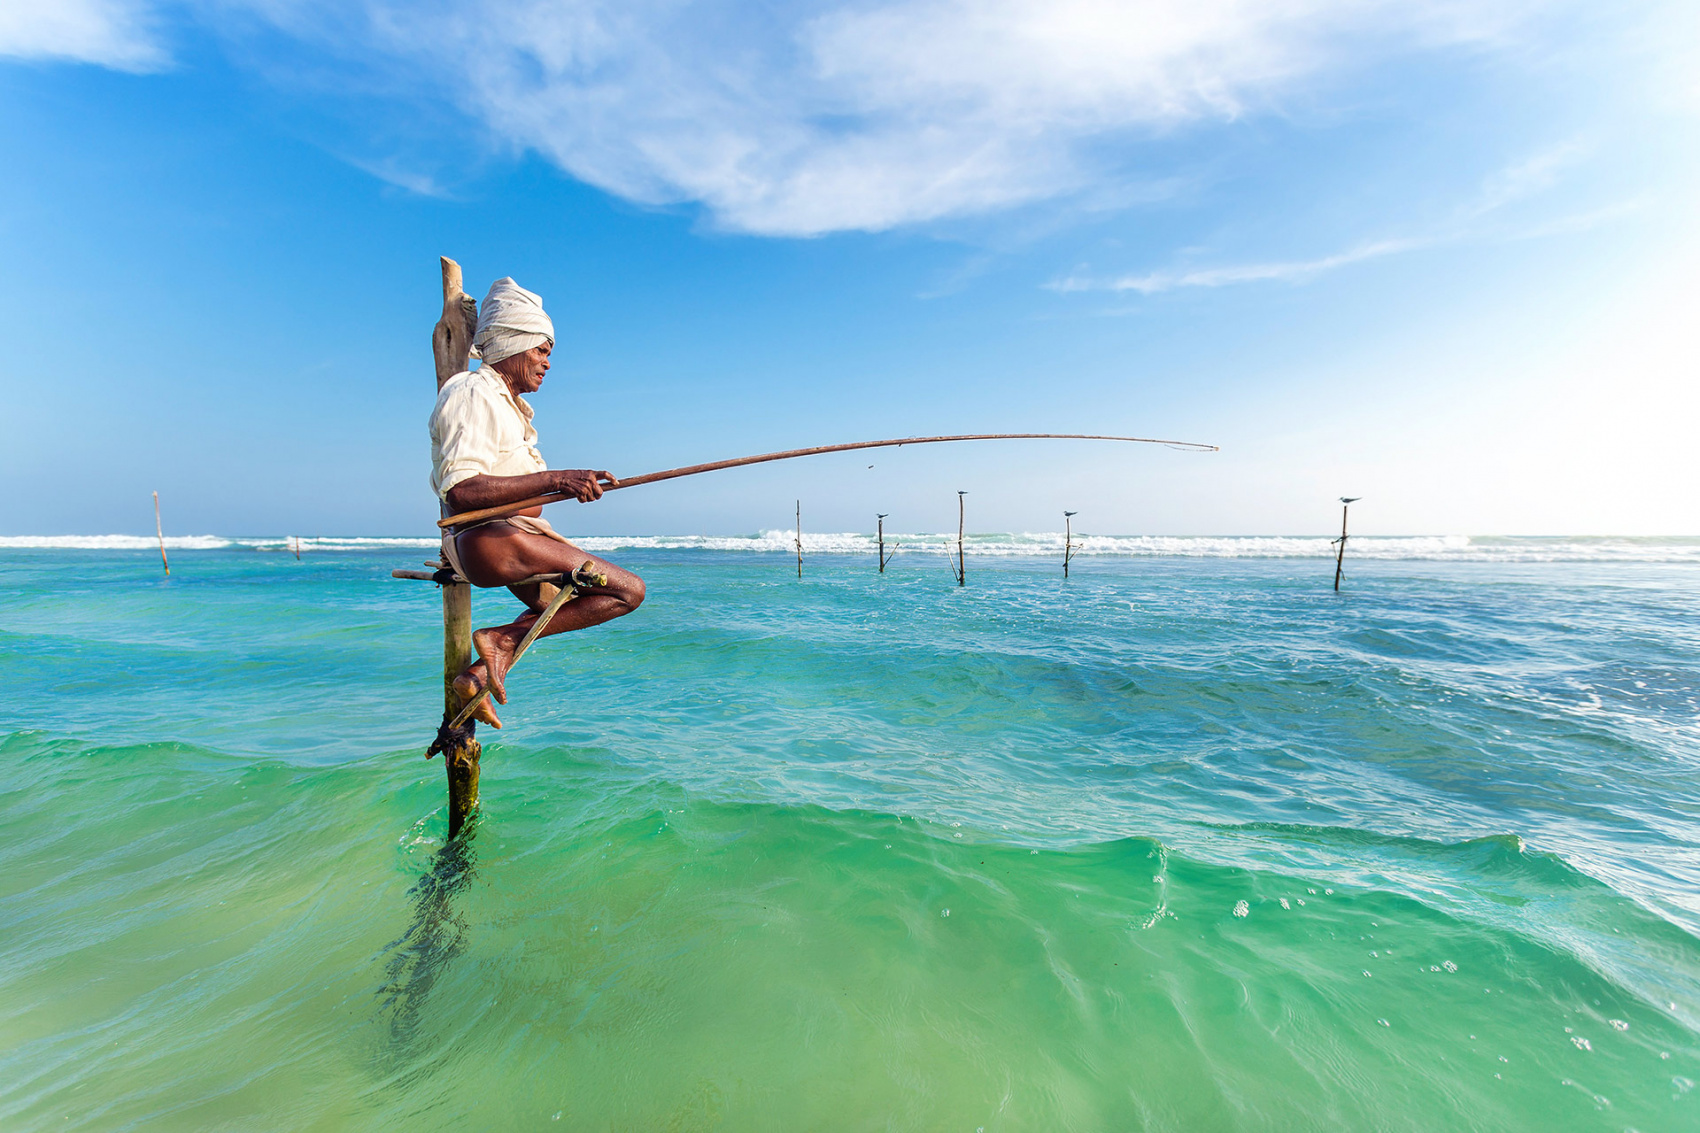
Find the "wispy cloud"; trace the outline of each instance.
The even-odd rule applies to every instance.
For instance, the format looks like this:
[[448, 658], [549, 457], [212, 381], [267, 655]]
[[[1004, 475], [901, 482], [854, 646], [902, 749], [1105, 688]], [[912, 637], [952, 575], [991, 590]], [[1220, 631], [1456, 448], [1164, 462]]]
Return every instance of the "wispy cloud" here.
[[1494, 41], [1545, 0], [1285, 0], [901, 0], [825, 0], [783, 6], [748, 0], [220, 0], [218, 12], [238, 8], [357, 71], [383, 70], [418, 91], [453, 100], [482, 125], [493, 147], [538, 151], [575, 177], [631, 200], [650, 204], [701, 203], [715, 224], [734, 231], [799, 237], [846, 230], [873, 231], [1101, 192], [1105, 183], [1125, 176], [1132, 144], [1194, 124], [1263, 113], [1312, 82], [1411, 52]]
[[152, 71], [165, 66], [169, 58], [154, 36], [148, 6], [138, 0], [8, 0], [0, 5], [0, 57], [82, 62], [128, 71]]
[[1364, 262], [1442, 245], [1489, 238], [1526, 238], [1581, 230], [1632, 211], [1634, 202], [1593, 209], [1511, 232], [1495, 229], [1483, 221], [1513, 204], [1535, 196], [1557, 185], [1563, 171], [1586, 155], [1586, 146], [1571, 140], [1510, 164], [1486, 178], [1478, 194], [1455, 210], [1452, 217], [1419, 235], [1390, 237], [1359, 243], [1345, 250], [1311, 258], [1254, 262], [1208, 267], [1176, 268], [1115, 275], [1096, 274], [1083, 267], [1043, 286], [1061, 293], [1096, 292], [1154, 294], [1184, 288], [1211, 288], [1259, 282], [1306, 282], [1320, 275]]
[[1045, 285], [1049, 289], [1065, 293], [1087, 291], [1132, 292], [1150, 294], [1188, 287], [1216, 287], [1242, 283], [1276, 281], [1303, 281], [1337, 268], [1426, 246], [1431, 240], [1394, 239], [1365, 244], [1343, 252], [1308, 260], [1279, 261], [1177, 271], [1163, 271], [1101, 279], [1077, 273]]
[[1564, 171], [1576, 165], [1587, 156], [1588, 147], [1577, 140], [1570, 140], [1510, 164], [1486, 179], [1477, 198], [1461, 211], [1464, 217], [1473, 218], [1483, 216], [1514, 203], [1539, 194], [1553, 187], [1559, 180]]
[[406, 168], [391, 159], [373, 159], [343, 154], [342, 159], [352, 166], [390, 185], [415, 195], [449, 200], [453, 195], [430, 174]]
[[[167, 64], [153, 26], [159, 13], [212, 25], [231, 44], [265, 27], [305, 54], [301, 81], [318, 96], [339, 82], [354, 94], [451, 104], [477, 124], [490, 152], [534, 151], [586, 183], [641, 204], [700, 203], [712, 223], [729, 230], [786, 237], [864, 231], [1001, 212], [1031, 203], [1113, 197], [1116, 184], [1160, 180], [1173, 169], [1140, 167], [1141, 143], [1195, 126], [1275, 113], [1342, 79], [1424, 51], [1517, 49], [1538, 15], [1576, 0], [1139, 0], [736, 0], [39, 0], [0, 2], [0, 56], [78, 60], [139, 71]], [[1385, 240], [1319, 259], [1129, 277], [1126, 287], [1210, 286], [1245, 278], [1297, 278], [1389, 252]], [[439, 178], [377, 151], [353, 163], [416, 192], [437, 193]], [[1508, 172], [1496, 192], [1508, 200], [1557, 175], [1563, 156]], [[268, 68], [258, 51], [245, 61]]]

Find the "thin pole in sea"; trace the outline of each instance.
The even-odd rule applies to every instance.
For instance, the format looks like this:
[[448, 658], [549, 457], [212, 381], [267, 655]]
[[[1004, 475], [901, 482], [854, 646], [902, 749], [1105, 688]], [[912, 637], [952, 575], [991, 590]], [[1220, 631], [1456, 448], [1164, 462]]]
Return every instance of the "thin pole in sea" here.
[[1358, 501], [1362, 497], [1341, 497], [1342, 509], [1342, 531], [1340, 537], [1332, 542], [1338, 546], [1336, 575], [1334, 581], [1334, 590], [1338, 593], [1343, 573], [1343, 554], [1348, 537], [1347, 528], [1347, 517], [1350, 503]]
[[964, 524], [966, 491], [959, 490], [959, 518], [958, 551], [957, 561], [953, 570], [959, 586], [965, 586]]
[[156, 489], [153, 493], [153, 501], [156, 518], [156, 532], [165, 575], [169, 578], [170, 570], [163, 537], [163, 532], [160, 514], [159, 494]]

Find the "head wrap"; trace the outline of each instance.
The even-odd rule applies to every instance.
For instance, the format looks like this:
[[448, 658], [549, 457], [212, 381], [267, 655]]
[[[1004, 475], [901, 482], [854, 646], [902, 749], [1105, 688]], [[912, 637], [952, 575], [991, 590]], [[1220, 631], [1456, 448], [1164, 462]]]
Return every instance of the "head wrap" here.
[[474, 340], [479, 355], [488, 365], [554, 340], [554, 328], [543, 308], [540, 296], [522, 288], [511, 278], [505, 277], [495, 282], [481, 305]]

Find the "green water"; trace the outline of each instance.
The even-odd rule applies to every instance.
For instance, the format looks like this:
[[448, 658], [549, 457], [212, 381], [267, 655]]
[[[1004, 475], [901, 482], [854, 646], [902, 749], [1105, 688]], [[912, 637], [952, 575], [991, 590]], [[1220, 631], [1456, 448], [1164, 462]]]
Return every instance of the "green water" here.
[[1043, 564], [1011, 559], [963, 593], [928, 574], [882, 579], [849, 556], [798, 584], [772, 556], [632, 555], [652, 593], [641, 613], [516, 671], [510, 729], [486, 738], [484, 806], [470, 840], [443, 846], [441, 766], [419, 758], [431, 729], [431, 590], [383, 580], [393, 557], [353, 555], [287, 568], [277, 556], [208, 553], [143, 585], [136, 556], [109, 555], [80, 595], [47, 586], [64, 553], [14, 561], [0, 659], [9, 688], [31, 673], [47, 695], [9, 710], [0, 744], [0, 1128], [19, 1129], [1682, 1130], [1700, 1128], [1700, 949], [1693, 932], [1697, 744], [1692, 715], [1700, 568], [1378, 564], [1338, 603], [1304, 562], [1099, 563], [1063, 590]]

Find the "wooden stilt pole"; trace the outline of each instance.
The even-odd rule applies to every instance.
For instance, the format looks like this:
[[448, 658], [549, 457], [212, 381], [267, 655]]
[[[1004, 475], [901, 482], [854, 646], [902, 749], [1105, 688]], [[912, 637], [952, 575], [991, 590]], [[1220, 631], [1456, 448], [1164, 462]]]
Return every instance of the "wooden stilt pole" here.
[[800, 500], [798, 500], [796, 514], [797, 520], [796, 535], [795, 539], [797, 560], [797, 575], [799, 579], [802, 577], [802, 552], [800, 522]]
[[879, 573], [885, 573], [886, 559], [883, 538], [883, 520], [888, 513], [878, 513], [877, 517], [878, 533], [878, 565]]
[[[444, 256], [440, 260], [444, 310], [431, 335], [437, 388], [468, 367], [477, 314], [476, 300], [464, 292], [462, 270], [456, 262]], [[476, 721], [468, 720], [462, 728], [448, 729], [440, 737], [448, 787], [448, 838], [454, 839], [478, 804], [481, 746], [475, 737]], [[442, 584], [444, 640], [443, 659], [445, 725], [463, 708], [451, 684], [472, 661], [471, 587], [462, 581]]]
[[1348, 498], [1342, 497], [1342, 534], [1336, 542], [1338, 547], [1336, 575], [1334, 581], [1334, 591], [1339, 592], [1343, 571], [1343, 554], [1348, 536], [1347, 531], [1347, 516], [1350, 503], [1358, 501], [1358, 497]]
[[153, 493], [153, 499], [156, 515], [156, 531], [158, 538], [161, 557], [165, 575], [170, 576], [169, 564], [163, 539], [163, 533], [160, 515], [160, 509], [158, 493], [156, 489]]
[[959, 526], [957, 576], [959, 586], [965, 586], [964, 522], [965, 512], [964, 498], [967, 493], [959, 490]]
[[1064, 569], [1065, 579], [1069, 578], [1069, 566], [1072, 556], [1072, 530], [1071, 526], [1072, 516], [1078, 513], [1073, 511], [1065, 511], [1065, 552]]
[[[471, 586], [465, 583], [448, 583], [442, 586], [444, 635], [443, 668], [445, 719], [452, 719], [463, 706], [453, 687], [453, 682], [472, 662]], [[455, 837], [477, 804], [480, 769], [481, 746], [474, 736], [476, 722], [470, 721], [465, 725], [464, 736], [459, 736], [443, 749], [449, 799], [448, 822], [450, 839]]]

